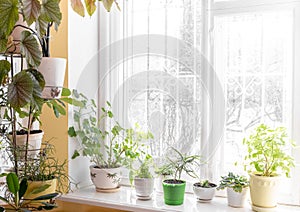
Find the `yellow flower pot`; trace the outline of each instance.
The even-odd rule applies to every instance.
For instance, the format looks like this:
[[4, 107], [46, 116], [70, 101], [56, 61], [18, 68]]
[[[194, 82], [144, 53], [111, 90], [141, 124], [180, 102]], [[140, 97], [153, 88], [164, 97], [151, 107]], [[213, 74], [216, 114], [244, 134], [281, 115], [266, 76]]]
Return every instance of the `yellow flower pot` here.
[[[27, 199], [33, 199], [37, 197], [56, 192], [57, 180], [58, 179], [51, 179], [53, 180], [41, 181], [28, 181], [28, 187], [26, 193], [24, 194], [24, 198]], [[47, 189], [43, 191], [36, 194], [32, 194], [32, 191], [45, 185], [46, 184], [50, 185]]]
[[250, 193], [251, 199], [253, 206], [265, 208], [272, 208], [277, 206], [277, 196], [279, 191], [278, 190], [280, 178], [279, 176], [274, 176], [270, 177], [260, 176], [254, 174], [250, 174]]

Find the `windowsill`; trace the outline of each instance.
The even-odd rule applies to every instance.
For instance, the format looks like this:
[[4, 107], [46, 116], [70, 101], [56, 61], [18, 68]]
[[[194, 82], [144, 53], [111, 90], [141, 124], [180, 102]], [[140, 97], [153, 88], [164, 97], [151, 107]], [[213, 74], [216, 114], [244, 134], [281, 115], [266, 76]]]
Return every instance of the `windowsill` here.
[[[159, 192], [154, 192], [152, 199], [148, 201], [138, 200], [135, 195], [135, 190], [131, 188], [122, 186], [119, 191], [115, 193], [102, 193], [96, 192], [94, 187], [90, 185], [90, 187], [77, 190], [71, 193], [62, 196], [58, 199], [65, 202], [72, 202], [82, 204], [107, 208], [111, 208], [120, 210], [137, 211], [141, 212], [160, 211], [167, 211], [190, 212], [204, 211], [207, 212], [211, 211], [224, 212], [245, 212], [252, 211], [250, 204], [246, 204], [245, 208], [234, 208], [227, 206], [227, 198], [216, 197], [209, 203], [199, 203], [192, 194], [186, 194], [185, 197], [184, 204], [179, 206], [169, 206], [163, 203], [163, 194]], [[279, 205], [276, 211], [285, 212], [299, 211], [299, 207], [296, 207]]]

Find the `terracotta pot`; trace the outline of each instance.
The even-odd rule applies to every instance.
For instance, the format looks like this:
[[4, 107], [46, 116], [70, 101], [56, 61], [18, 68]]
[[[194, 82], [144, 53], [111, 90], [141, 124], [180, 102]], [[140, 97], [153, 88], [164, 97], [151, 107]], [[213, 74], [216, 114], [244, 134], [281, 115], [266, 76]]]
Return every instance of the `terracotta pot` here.
[[278, 176], [269, 177], [259, 176], [254, 174], [250, 174], [250, 193], [252, 204], [255, 206], [265, 208], [272, 208], [277, 206], [277, 198], [279, 186], [280, 177]]
[[66, 59], [62, 58], [43, 57], [40, 66], [38, 67], [38, 71], [42, 73], [44, 77], [46, 85], [42, 93], [42, 97], [46, 99], [60, 98], [62, 89], [63, 87], [66, 68]]
[[94, 165], [90, 166], [90, 173], [91, 179], [96, 188], [96, 191], [101, 192], [110, 192], [117, 191], [119, 187], [120, 177], [120, 168], [112, 168], [108, 169], [100, 168]]

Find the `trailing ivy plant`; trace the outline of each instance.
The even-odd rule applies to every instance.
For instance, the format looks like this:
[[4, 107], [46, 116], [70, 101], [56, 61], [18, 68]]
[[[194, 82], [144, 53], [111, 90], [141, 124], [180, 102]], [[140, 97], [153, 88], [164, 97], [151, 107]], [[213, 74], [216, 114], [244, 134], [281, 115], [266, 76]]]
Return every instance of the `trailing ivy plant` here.
[[153, 138], [153, 135], [149, 132], [142, 132], [131, 128], [127, 129], [121, 127], [119, 123], [113, 120], [114, 116], [111, 110], [111, 105], [108, 101], [106, 104], [107, 107], [102, 107], [99, 116], [98, 113], [97, 106], [94, 100], [90, 100], [85, 96], [74, 91], [74, 99], [82, 103], [81, 106], [76, 107], [73, 112], [74, 114], [73, 118], [75, 126], [71, 126], [68, 131], [69, 136], [78, 138], [80, 148], [74, 151], [72, 158], [73, 159], [81, 155], [89, 157], [91, 161], [100, 168], [115, 168], [124, 165], [128, 165], [128, 159], [135, 158], [140, 154], [138, 150], [141, 141]]
[[222, 180], [220, 181], [220, 185], [216, 188], [220, 190], [227, 188], [231, 188], [236, 192], [242, 192], [243, 189], [248, 187], [249, 186], [249, 182], [247, 178], [244, 176], [242, 176], [236, 175], [231, 172], [229, 172], [227, 176], [221, 176]]
[[283, 127], [271, 128], [264, 124], [260, 124], [256, 129], [248, 138], [243, 138], [243, 144], [247, 146], [248, 153], [245, 157], [245, 160], [249, 163], [244, 167], [250, 172], [254, 172], [259, 175], [268, 177], [275, 176], [282, 173], [288, 177], [292, 166], [294, 168], [294, 159], [288, 154], [289, 148], [293, 147], [294, 145], [293, 141], [289, 139], [285, 128]]

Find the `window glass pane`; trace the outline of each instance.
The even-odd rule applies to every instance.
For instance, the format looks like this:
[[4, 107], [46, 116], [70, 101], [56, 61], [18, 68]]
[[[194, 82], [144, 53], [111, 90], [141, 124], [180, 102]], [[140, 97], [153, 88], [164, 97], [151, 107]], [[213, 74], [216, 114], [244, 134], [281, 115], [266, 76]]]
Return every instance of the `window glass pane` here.
[[[250, 132], [261, 122], [267, 123], [271, 126], [284, 126], [291, 130], [292, 89], [293, 57], [293, 13], [290, 11], [277, 11], [275, 12], [269, 12], [249, 13], [219, 16], [215, 17], [214, 22], [215, 30], [214, 36], [215, 66], [217, 72], [222, 79], [226, 102], [226, 122], [224, 140], [224, 153], [220, 160], [224, 171], [237, 169], [233, 163], [243, 160], [245, 150], [242, 144], [242, 140], [245, 135]], [[285, 189], [285, 194], [290, 189]], [[291, 198], [291, 196], [285, 196]]]

